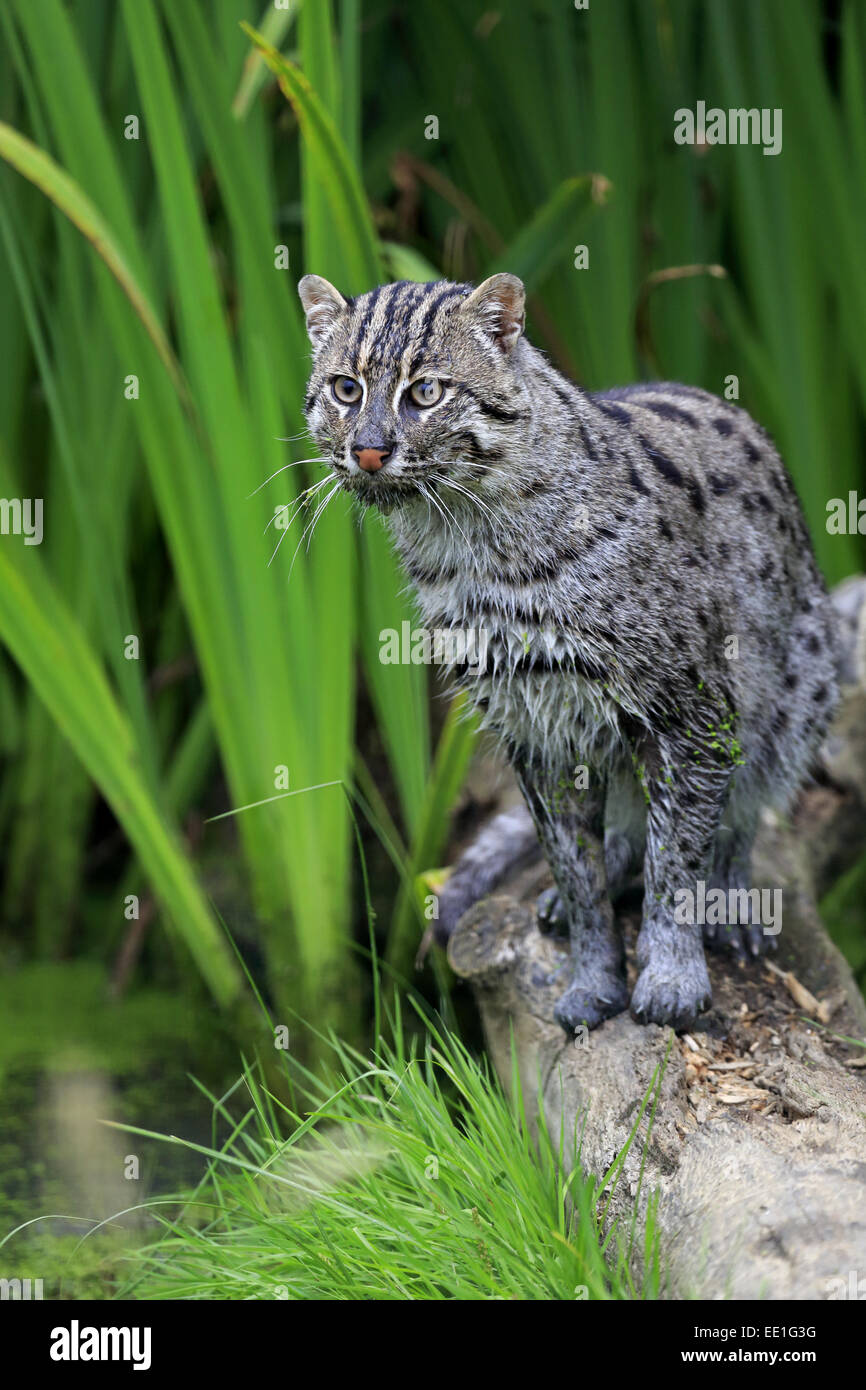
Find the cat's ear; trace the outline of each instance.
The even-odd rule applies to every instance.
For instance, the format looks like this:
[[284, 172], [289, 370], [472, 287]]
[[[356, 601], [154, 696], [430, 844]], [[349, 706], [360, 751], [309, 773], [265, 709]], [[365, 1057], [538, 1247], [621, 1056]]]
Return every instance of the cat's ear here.
[[346, 301], [336, 288], [324, 278], [313, 274], [307, 274], [301, 278], [298, 284], [298, 293], [305, 312], [307, 332], [312, 345], [316, 350], [328, 334], [335, 321], [347, 307]]
[[488, 278], [471, 293], [461, 306], [461, 312], [477, 316], [486, 332], [503, 352], [511, 351], [524, 329], [525, 315], [525, 290], [522, 281], [512, 274], [500, 273]]

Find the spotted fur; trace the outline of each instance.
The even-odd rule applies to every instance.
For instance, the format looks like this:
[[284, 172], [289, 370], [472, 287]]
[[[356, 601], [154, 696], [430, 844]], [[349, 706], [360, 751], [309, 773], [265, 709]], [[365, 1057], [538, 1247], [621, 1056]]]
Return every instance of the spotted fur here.
[[[695, 387], [657, 382], [590, 394], [565, 379], [523, 335], [523, 286], [514, 276], [496, 275], [482, 285], [402, 282], [347, 300], [320, 277], [305, 276], [299, 288], [315, 353], [306, 404], [307, 420], [345, 490], [384, 513], [430, 628], [484, 629], [488, 638], [487, 667], [454, 670], [509, 755], [555, 878], [572, 941], [573, 977], [555, 1012], [565, 1028], [596, 1023], [627, 1006], [623, 957], [608, 893], [605, 835], [644, 857], [645, 902], [632, 1011], [640, 1019], [689, 1027], [711, 996], [699, 928], [673, 924], [674, 892], [699, 880], [740, 887], [749, 881], [751, 847], [761, 805], [787, 805], [821, 739], [836, 700], [836, 635], [831, 609], [794, 491], [771, 439], [744, 411]], [[413, 407], [407, 389], [419, 377], [444, 382], [443, 398], [430, 408]], [[332, 382], [342, 374], [363, 384], [363, 399], [349, 407], [336, 400]], [[374, 473], [360, 467], [352, 448], [386, 451], [386, 463]], [[735, 948], [758, 949], [764, 942], [754, 924], [729, 937]]]

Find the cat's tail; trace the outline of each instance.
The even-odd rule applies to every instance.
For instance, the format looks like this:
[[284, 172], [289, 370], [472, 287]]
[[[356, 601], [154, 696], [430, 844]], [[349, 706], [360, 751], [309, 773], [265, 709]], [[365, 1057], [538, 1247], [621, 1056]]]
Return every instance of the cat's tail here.
[[489, 822], [461, 856], [438, 896], [438, 915], [434, 927], [434, 939], [441, 945], [445, 944], [462, 916], [478, 901], [493, 890], [513, 870], [538, 859], [541, 854], [541, 848], [527, 808], [521, 803], [497, 815]]

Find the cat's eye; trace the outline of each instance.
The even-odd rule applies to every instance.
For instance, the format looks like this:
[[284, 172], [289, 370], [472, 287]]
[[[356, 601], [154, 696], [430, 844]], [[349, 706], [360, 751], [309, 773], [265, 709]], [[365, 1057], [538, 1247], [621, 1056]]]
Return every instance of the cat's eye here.
[[333, 394], [338, 401], [344, 404], [355, 404], [361, 399], [363, 392], [361, 384], [356, 380], [347, 376], [342, 376], [334, 379], [332, 386]]
[[408, 393], [411, 400], [417, 407], [426, 408], [436, 404], [442, 397], [444, 388], [442, 382], [436, 378], [428, 377], [416, 380], [408, 387]]

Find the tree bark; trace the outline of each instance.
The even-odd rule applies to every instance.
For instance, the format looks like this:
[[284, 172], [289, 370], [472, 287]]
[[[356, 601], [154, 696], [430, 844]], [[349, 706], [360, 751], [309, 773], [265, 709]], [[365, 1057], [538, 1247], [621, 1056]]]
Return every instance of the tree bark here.
[[[714, 1004], [690, 1035], [674, 1038], [669, 1029], [638, 1025], [624, 1014], [572, 1042], [553, 1021], [553, 1006], [568, 973], [549, 979], [567, 957], [567, 946], [538, 932], [533, 900], [550, 879], [543, 863], [518, 871], [498, 896], [484, 900], [462, 918], [448, 945], [454, 971], [471, 984], [479, 1007], [491, 1056], [503, 1083], [510, 1084], [512, 1038], [526, 1097], [538, 1091], [550, 1132], [581, 1135], [580, 1160], [585, 1172], [599, 1178], [626, 1144], [658, 1068], [663, 1071], [652, 1122], [646, 1105], [608, 1210], [626, 1229], [637, 1206], [639, 1252], [650, 1200], [657, 1196], [655, 1220], [667, 1296], [785, 1300], [857, 1297], [859, 1280], [866, 1292], [866, 1049], [846, 1039], [866, 1039], [866, 1006], [845, 960], [826, 933], [817, 906], [821, 897], [866, 850], [866, 578], [847, 581], [834, 595], [845, 638], [845, 693], [813, 783], [802, 793], [789, 823], [765, 813], [753, 863], [753, 884], [782, 888], [783, 920], [775, 957], [743, 965], [727, 954], [709, 957]], [[634, 894], [620, 911], [634, 985], [633, 945], [641, 905]]]

